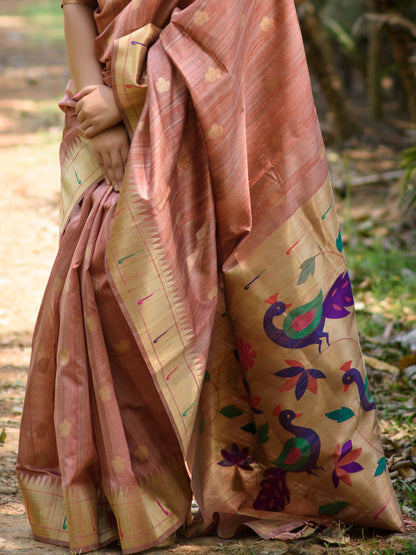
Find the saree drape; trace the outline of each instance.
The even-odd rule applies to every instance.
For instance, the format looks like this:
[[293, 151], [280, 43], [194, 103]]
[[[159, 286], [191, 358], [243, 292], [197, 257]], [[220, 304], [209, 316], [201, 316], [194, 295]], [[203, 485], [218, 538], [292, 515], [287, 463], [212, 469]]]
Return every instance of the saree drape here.
[[[293, 0], [81, 1], [96, 8], [97, 55], [103, 64], [106, 82], [112, 86], [132, 143], [120, 195], [107, 188], [76, 119], [71, 87], [60, 104], [67, 117], [62, 145], [61, 244], [37, 323], [21, 431], [17, 473], [35, 537], [86, 551], [120, 538], [123, 553], [132, 553], [158, 544], [186, 521], [189, 534], [204, 534], [215, 526], [220, 535], [230, 538], [243, 523], [265, 538], [275, 538], [306, 523], [335, 520], [389, 530], [403, 530], [402, 519], [389, 477], [377, 429], [375, 408], [356, 332], [353, 301], [322, 140], [312, 97], [302, 41]], [[193, 494], [201, 510], [191, 523], [186, 520]]]

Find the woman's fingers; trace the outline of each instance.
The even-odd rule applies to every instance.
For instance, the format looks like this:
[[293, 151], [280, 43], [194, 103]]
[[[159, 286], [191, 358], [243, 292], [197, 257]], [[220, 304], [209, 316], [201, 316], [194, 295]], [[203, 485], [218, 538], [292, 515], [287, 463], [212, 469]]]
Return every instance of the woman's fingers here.
[[79, 105], [81, 107], [76, 111], [78, 120], [80, 124], [81, 128], [84, 132], [87, 138], [91, 138], [95, 135], [103, 130], [102, 126], [96, 121], [96, 117], [88, 116], [83, 108], [80, 104], [77, 104], [77, 109]]
[[120, 187], [124, 176], [124, 163], [122, 159], [121, 155], [119, 151], [112, 153], [112, 169], [114, 177], [113, 185]]
[[98, 85], [91, 85], [84, 87], [77, 92], [73, 97], [76, 101], [80, 100], [98, 88]]
[[111, 185], [115, 190], [119, 190], [124, 177], [125, 167], [127, 161], [129, 149], [129, 140], [127, 132], [123, 125], [119, 125], [104, 131], [93, 137], [91, 141], [94, 154], [103, 172], [104, 177], [108, 185]]
[[77, 102], [75, 108], [75, 112], [83, 130], [86, 134], [87, 138], [91, 138], [95, 135], [114, 126], [121, 121], [121, 117], [114, 96], [112, 89], [104, 85], [92, 85], [82, 89], [73, 97]]
[[80, 123], [82, 131], [84, 132], [86, 137], [90, 139], [99, 133], [100, 133], [106, 129], [105, 125], [101, 122], [95, 117], [89, 117], [85, 115], [81, 110], [78, 116], [78, 120]]

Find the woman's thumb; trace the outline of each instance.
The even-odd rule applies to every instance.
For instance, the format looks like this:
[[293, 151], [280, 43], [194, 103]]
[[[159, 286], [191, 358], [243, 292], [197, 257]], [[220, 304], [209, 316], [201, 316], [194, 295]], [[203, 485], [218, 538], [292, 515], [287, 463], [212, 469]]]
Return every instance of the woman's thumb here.
[[77, 92], [77, 93], [73, 95], [73, 99], [75, 100], [79, 100], [83, 98], [89, 94], [97, 89], [98, 85], [91, 85], [84, 87]]

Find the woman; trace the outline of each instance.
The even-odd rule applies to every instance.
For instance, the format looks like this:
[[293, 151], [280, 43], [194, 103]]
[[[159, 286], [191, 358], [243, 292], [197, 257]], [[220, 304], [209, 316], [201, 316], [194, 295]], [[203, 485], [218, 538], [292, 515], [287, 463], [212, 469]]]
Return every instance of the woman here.
[[[123, 553], [134, 553], [162, 543], [185, 523], [189, 535], [205, 533], [215, 527], [219, 535], [230, 538], [242, 524], [250, 527], [264, 538], [274, 538], [309, 523], [336, 520], [390, 530], [403, 530], [403, 522], [386, 469], [376, 426], [375, 411], [356, 333], [352, 296], [331, 192], [324, 149], [312, 99], [301, 37], [292, 0], [97, 0], [63, 0], [71, 82], [61, 105], [67, 118], [61, 150], [62, 184], [61, 201], [62, 231], [59, 250], [37, 322], [20, 438], [18, 477], [35, 538], [85, 552], [119, 539]], [[201, 509], [191, 523], [188, 517], [192, 495]]]

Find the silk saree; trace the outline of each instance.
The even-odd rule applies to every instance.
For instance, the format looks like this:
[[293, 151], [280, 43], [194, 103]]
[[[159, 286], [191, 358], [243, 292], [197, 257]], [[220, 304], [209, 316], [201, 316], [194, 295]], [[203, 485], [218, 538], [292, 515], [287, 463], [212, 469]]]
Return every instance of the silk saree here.
[[[229, 538], [246, 525], [264, 538], [280, 538], [310, 522], [342, 522], [394, 531], [403, 530], [402, 517], [392, 488], [377, 429], [376, 413], [357, 335], [352, 294], [320, 130], [314, 106], [301, 36], [293, 0], [97, 0], [78, 0], [94, 9], [98, 33], [95, 52], [103, 65], [105, 81], [113, 90], [131, 140], [130, 154], [120, 194], [107, 187], [77, 122], [71, 82], [61, 103], [66, 118], [62, 144], [61, 234], [59, 249], [37, 321], [21, 428], [17, 473], [34, 537], [84, 553], [118, 540], [125, 555], [158, 545], [184, 524], [189, 536], [215, 532]], [[194, 496], [200, 509], [192, 520], [188, 513]]]

